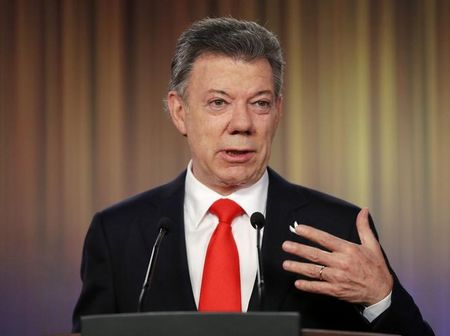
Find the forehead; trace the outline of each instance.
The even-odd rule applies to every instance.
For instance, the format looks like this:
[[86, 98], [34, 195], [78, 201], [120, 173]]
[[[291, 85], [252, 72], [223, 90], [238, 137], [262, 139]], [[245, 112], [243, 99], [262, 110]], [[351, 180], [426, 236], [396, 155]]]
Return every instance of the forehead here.
[[252, 60], [248, 60], [215, 54], [207, 53], [199, 56], [194, 63], [188, 81], [188, 89], [199, 90], [205, 90], [212, 89], [228, 91], [245, 90], [245, 91], [260, 90], [271, 91], [273, 94], [273, 78], [271, 65], [266, 58], [257, 58]]

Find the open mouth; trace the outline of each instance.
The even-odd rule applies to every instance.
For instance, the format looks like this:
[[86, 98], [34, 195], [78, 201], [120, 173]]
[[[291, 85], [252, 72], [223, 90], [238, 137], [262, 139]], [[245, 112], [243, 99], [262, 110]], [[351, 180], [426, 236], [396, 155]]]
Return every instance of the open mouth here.
[[255, 152], [250, 150], [225, 150], [221, 153], [223, 153], [223, 157], [227, 162], [234, 163], [245, 163], [252, 159], [253, 155], [254, 156]]
[[245, 150], [227, 150], [225, 151], [227, 155], [233, 156], [237, 156], [244, 155], [250, 153], [251, 153], [251, 151]]

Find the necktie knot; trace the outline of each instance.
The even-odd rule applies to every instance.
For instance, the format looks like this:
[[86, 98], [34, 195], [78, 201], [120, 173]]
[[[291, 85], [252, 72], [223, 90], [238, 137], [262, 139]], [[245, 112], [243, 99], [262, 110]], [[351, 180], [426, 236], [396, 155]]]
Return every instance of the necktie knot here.
[[209, 209], [211, 213], [219, 217], [219, 222], [224, 223], [231, 224], [234, 218], [243, 214], [244, 210], [234, 201], [226, 198], [222, 198], [214, 202]]

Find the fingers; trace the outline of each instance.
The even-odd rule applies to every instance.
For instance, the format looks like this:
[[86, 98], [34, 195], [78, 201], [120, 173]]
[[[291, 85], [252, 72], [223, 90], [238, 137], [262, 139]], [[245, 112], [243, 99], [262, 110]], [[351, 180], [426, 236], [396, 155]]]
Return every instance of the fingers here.
[[359, 213], [356, 219], [356, 227], [361, 243], [357, 244], [334, 236], [326, 232], [304, 225], [296, 226], [295, 231], [298, 235], [323, 247], [324, 249], [290, 241], [285, 241], [282, 246], [284, 251], [298, 257], [306, 259], [311, 262], [304, 262], [289, 260], [283, 261], [283, 267], [286, 271], [305, 276], [310, 279], [300, 279], [295, 281], [295, 288], [308, 292], [330, 295], [346, 301], [357, 303], [372, 304], [385, 297], [392, 288], [393, 280], [385, 261], [379, 243], [370, 227], [368, 209], [364, 208]]
[[359, 237], [361, 241], [361, 244], [373, 250], [375, 249], [379, 250], [379, 243], [376, 238], [370, 227], [369, 222], [369, 213], [368, 208], [362, 208], [358, 214], [356, 221], [356, 225]]
[[312, 293], [330, 295], [335, 294], [336, 290], [334, 285], [324, 281], [316, 281], [300, 280], [296, 280], [295, 283], [295, 287], [300, 290]]
[[345, 282], [343, 285], [342, 281], [346, 276], [343, 272], [329, 267], [311, 264], [292, 261], [285, 261], [283, 264], [283, 268], [287, 271], [306, 276], [311, 279], [297, 279], [294, 284], [297, 289], [308, 292], [329, 295], [337, 297], [346, 293], [341, 290], [346, 287]]
[[301, 236], [315, 242], [324, 247], [330, 251], [341, 251], [345, 249], [349, 242], [342, 239], [338, 237], [332, 235], [324, 231], [314, 228], [310, 226], [299, 224], [295, 229], [296, 233]]
[[305, 258], [316, 264], [325, 265], [329, 265], [333, 264], [332, 255], [330, 252], [326, 251], [313, 247], [289, 241], [285, 241], [282, 245], [282, 249], [286, 252]]
[[287, 260], [283, 262], [283, 268], [287, 271], [292, 272], [297, 274], [301, 274], [313, 279], [317, 279], [324, 280], [323, 276], [324, 276], [323, 272], [324, 266], [322, 266], [314, 264], [298, 262], [293, 261], [289, 260]]

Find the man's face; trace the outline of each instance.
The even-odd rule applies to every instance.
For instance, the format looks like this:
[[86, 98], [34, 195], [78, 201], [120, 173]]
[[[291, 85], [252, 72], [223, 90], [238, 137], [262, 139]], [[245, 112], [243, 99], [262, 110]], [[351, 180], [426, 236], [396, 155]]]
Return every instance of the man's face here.
[[212, 189], [224, 195], [231, 193], [240, 188], [252, 185], [261, 177], [265, 170], [270, 156], [271, 145], [281, 114], [281, 99], [275, 96], [271, 66], [266, 59], [257, 59], [249, 62], [220, 55], [204, 54], [195, 61], [188, 80], [185, 101], [172, 90], [168, 95], [168, 105], [173, 122], [179, 131], [187, 137], [192, 157], [193, 172], [197, 179]]

